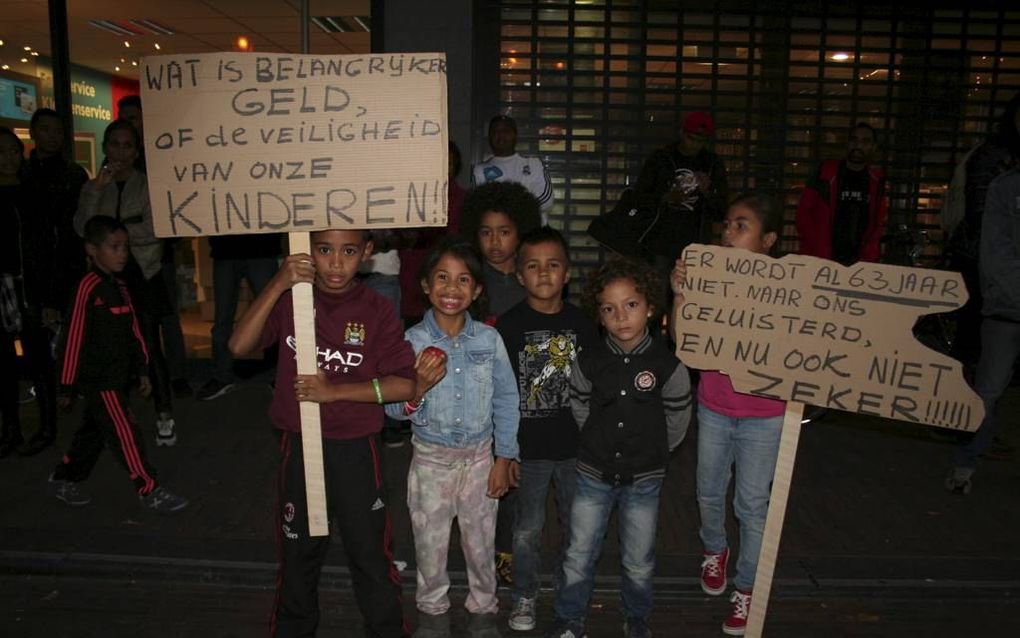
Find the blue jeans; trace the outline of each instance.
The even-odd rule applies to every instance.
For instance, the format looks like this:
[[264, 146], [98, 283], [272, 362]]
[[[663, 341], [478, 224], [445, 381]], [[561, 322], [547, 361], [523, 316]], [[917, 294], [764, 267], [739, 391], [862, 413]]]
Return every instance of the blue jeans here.
[[554, 579], [558, 589], [562, 581], [562, 561], [570, 535], [570, 510], [576, 487], [576, 458], [557, 461], [547, 460], [526, 460], [521, 462], [521, 480], [516, 492], [516, 508], [513, 530], [513, 561], [512, 566], [514, 588], [512, 594], [514, 601], [522, 597], [534, 599], [540, 587], [541, 546], [542, 534], [545, 522], [547, 495], [551, 481], [554, 485], [556, 502], [561, 532], [556, 564], [553, 569]]
[[247, 279], [253, 294], [257, 297], [279, 269], [276, 257], [249, 259], [213, 259], [214, 307], [214, 324], [212, 330], [213, 377], [223, 383], [231, 383], [234, 379], [231, 355], [227, 345], [233, 329], [240, 287], [242, 279]]
[[784, 417], [754, 418], [727, 417], [698, 404], [698, 423], [697, 498], [701, 520], [700, 536], [706, 552], [719, 553], [728, 547], [726, 532], [726, 499], [731, 475], [735, 472], [734, 511], [739, 524], [740, 548], [734, 584], [739, 590], [752, 591], [769, 503], [771, 485], [774, 475]]
[[[186, 348], [179, 313], [178, 305], [179, 301], [175, 262], [163, 261], [160, 274], [163, 279], [172, 313], [160, 317], [160, 324], [167, 363], [171, 379], [178, 379], [187, 377], [187, 365]], [[165, 250], [173, 250], [166, 246]]]
[[557, 620], [572, 623], [583, 623], [591, 597], [596, 567], [609, 519], [614, 506], [618, 506], [618, 530], [621, 558], [621, 596], [625, 618], [646, 620], [651, 615], [655, 551], [661, 479], [648, 480], [628, 485], [614, 486], [578, 473], [575, 495], [571, 508], [570, 541], [563, 563], [563, 584], [556, 597], [554, 607]]
[[976, 369], [975, 390], [984, 403], [986, 414], [979, 428], [969, 441], [956, 449], [953, 456], [953, 466], [975, 468], [979, 457], [986, 452], [994, 436], [998, 423], [996, 412], [998, 402], [1011, 380], [1015, 362], [1020, 352], [1020, 323], [1007, 321], [986, 317], [981, 326], [981, 355]]

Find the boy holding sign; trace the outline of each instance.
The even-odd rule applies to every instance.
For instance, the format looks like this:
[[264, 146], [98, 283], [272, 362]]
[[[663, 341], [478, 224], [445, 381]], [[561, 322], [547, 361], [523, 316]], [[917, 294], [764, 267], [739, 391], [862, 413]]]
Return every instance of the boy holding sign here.
[[[720, 595], [726, 590], [729, 550], [726, 535], [726, 498], [731, 475], [735, 473], [734, 510], [740, 526], [740, 551], [736, 564], [735, 589], [730, 599], [734, 605], [722, 628], [727, 635], [744, 635], [769, 503], [770, 487], [776, 464], [785, 411], [785, 402], [736, 392], [728, 376], [712, 369], [701, 372], [698, 391], [698, 440], [697, 497], [701, 519], [700, 534], [704, 547], [700, 586], [709, 595]], [[782, 210], [763, 197], [749, 193], [739, 197], [731, 204], [723, 222], [722, 245], [768, 255], [777, 241], [782, 222]], [[686, 268], [683, 259], [677, 261], [671, 276], [671, 286], [674, 293], [674, 317], [683, 304], [686, 285]], [[680, 327], [674, 325], [676, 341], [681, 341]]]
[[[415, 358], [392, 304], [356, 280], [357, 267], [372, 254], [372, 242], [364, 230], [328, 230], [311, 233], [312, 255], [293, 254], [253, 302], [230, 338], [229, 348], [236, 357], [277, 343], [279, 347], [275, 392], [269, 413], [276, 426], [284, 431], [281, 444], [280, 495], [281, 570], [273, 619], [273, 636], [313, 635], [319, 620], [317, 587], [319, 575], [329, 547], [329, 537], [310, 537], [308, 530], [298, 401], [321, 403], [325, 484], [328, 508], [343, 538], [355, 594], [369, 636], [399, 637], [409, 633], [403, 622], [399, 576], [392, 564], [391, 528], [383, 494], [379, 436], [383, 420], [383, 402], [403, 402], [415, 396]], [[318, 375], [297, 375], [295, 358], [294, 321], [290, 289], [297, 283], [313, 283]]]

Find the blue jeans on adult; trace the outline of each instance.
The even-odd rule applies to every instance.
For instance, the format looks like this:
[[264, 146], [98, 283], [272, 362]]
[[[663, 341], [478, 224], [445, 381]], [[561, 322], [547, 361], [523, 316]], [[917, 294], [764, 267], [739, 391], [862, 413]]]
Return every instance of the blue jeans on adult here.
[[699, 403], [698, 410], [698, 424], [697, 498], [701, 520], [700, 536], [706, 552], [719, 553], [728, 547], [726, 532], [726, 499], [731, 475], [735, 473], [734, 510], [739, 523], [740, 551], [736, 566], [735, 586], [742, 591], [752, 591], [769, 503], [771, 485], [775, 470], [784, 416], [757, 418], [731, 417], [717, 413]]
[[991, 443], [997, 427], [996, 409], [999, 400], [1011, 381], [1015, 362], [1020, 353], [1020, 323], [985, 317], [981, 327], [981, 354], [976, 371], [975, 390], [984, 403], [986, 414], [978, 430], [970, 440], [955, 450], [952, 463], [956, 467], [975, 468], [979, 457], [986, 452]]
[[[171, 379], [178, 379], [187, 377], [187, 367], [186, 348], [179, 313], [178, 305], [179, 301], [175, 261], [164, 261], [161, 266], [160, 275], [163, 279], [172, 313], [163, 315], [160, 319], [160, 324], [167, 363]], [[170, 246], [163, 250], [173, 250]]]
[[554, 579], [558, 588], [562, 581], [562, 562], [569, 538], [571, 506], [576, 488], [576, 458], [562, 460], [525, 460], [521, 462], [521, 480], [516, 492], [516, 507], [512, 537], [514, 559], [512, 564], [514, 588], [512, 594], [514, 602], [522, 597], [532, 599], [536, 597], [540, 587], [541, 545], [542, 534], [545, 522], [547, 497], [550, 483], [554, 486], [556, 503], [561, 533], [560, 543], [557, 549], [557, 561], [553, 568]]
[[618, 506], [618, 532], [622, 566], [621, 575], [622, 580], [621, 595], [625, 618], [647, 620], [651, 613], [657, 527], [662, 479], [653, 479], [627, 485], [614, 486], [578, 473], [575, 494], [571, 509], [570, 542], [563, 562], [563, 584], [556, 597], [554, 609], [558, 621], [583, 624], [590, 600], [596, 568], [609, 519], [614, 506]]
[[223, 383], [231, 383], [234, 379], [232, 360], [227, 344], [232, 333], [242, 278], [246, 279], [254, 295], [258, 296], [279, 269], [276, 257], [247, 259], [213, 259], [214, 308], [214, 323], [212, 331], [213, 377]]

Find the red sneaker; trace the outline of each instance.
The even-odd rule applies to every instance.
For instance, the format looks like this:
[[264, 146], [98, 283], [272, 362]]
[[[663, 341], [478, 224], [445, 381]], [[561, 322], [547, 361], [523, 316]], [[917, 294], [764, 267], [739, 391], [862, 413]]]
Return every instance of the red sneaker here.
[[727, 568], [729, 553], [729, 549], [727, 548], [718, 553], [704, 553], [703, 556], [701, 575], [701, 587], [705, 593], [715, 596], [724, 592], [727, 585]]
[[745, 632], [752, 596], [751, 592], [744, 592], [736, 589], [731, 596], [730, 600], [733, 605], [730, 615], [723, 623], [722, 629], [725, 634], [735, 636], [743, 636]]

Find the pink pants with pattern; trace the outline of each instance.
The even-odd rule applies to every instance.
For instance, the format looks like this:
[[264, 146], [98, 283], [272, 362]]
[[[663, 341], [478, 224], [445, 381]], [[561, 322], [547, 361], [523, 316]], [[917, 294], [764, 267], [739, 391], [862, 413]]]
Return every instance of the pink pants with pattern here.
[[450, 608], [448, 593], [450, 582], [447, 570], [451, 525], [454, 518], [458, 520], [462, 548], [467, 568], [469, 594], [465, 602], [466, 609], [473, 614], [495, 613], [498, 608], [494, 559], [495, 526], [498, 500], [486, 496], [489, 473], [493, 463], [490, 440], [469, 448], [451, 448], [425, 443], [415, 438], [413, 442], [414, 450], [408, 478], [408, 503], [415, 545], [417, 565], [417, 581], [416, 602], [419, 611], [432, 615], [442, 614]]

